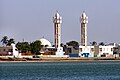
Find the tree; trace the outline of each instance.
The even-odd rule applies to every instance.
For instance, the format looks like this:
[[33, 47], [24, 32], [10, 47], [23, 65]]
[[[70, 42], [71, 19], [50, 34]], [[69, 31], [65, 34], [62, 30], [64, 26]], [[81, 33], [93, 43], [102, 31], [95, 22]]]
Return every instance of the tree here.
[[67, 52], [67, 48], [66, 44], [62, 43], [61, 42], [60, 46], [63, 47], [63, 51]]
[[67, 52], [68, 50], [67, 49], [67, 45], [64, 45], [63, 47], [63, 51]]
[[21, 53], [26, 53], [30, 51], [30, 46], [28, 42], [19, 42], [16, 44], [16, 48], [17, 47], [20, 52], [21, 50]]
[[35, 40], [37, 41], [30, 43], [31, 52], [36, 54], [40, 52], [41, 48], [41, 42], [39, 40]]
[[73, 46], [74, 49], [78, 49], [79, 47], [79, 43], [76, 41], [71, 41], [67, 43], [65, 43], [69, 46]]
[[15, 43], [14, 39], [12, 38], [10, 39], [9, 39], [6, 45], [9, 46], [13, 43]]
[[62, 47], [64, 47], [64, 44], [62, 43], [59, 45]]
[[7, 45], [8, 41], [8, 37], [6, 36], [4, 36], [1, 41], [3, 46], [6, 45]]
[[89, 43], [93, 46], [96, 46], [97, 44], [97, 42], [95, 41]]
[[106, 44], [103, 42], [101, 42], [98, 44], [104, 46]]

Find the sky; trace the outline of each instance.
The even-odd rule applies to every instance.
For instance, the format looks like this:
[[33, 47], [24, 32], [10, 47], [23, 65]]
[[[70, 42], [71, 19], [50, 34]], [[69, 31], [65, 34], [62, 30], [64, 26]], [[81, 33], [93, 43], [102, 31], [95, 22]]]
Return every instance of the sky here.
[[93, 41], [100, 43], [100, 42], [111, 43], [111, 42], [120, 43], [120, 37], [119, 39], [120, 29], [120, 4], [120, 0], [0, 0], [0, 39], [2, 39], [2, 37], [6, 35], [7, 36], [10, 38], [14, 38], [16, 42], [24, 40], [25, 41], [31, 42], [39, 39], [43, 37], [50, 41], [53, 45], [54, 43], [54, 34], [53, 17], [55, 14], [57, 10], [62, 17], [61, 35], [61, 39], [62, 43], [65, 43], [74, 40], [74, 41], [78, 41], [80, 44], [80, 28], [80, 15], [81, 17], [83, 11], [85, 11], [88, 17], [88, 27], [87, 25], [88, 31], [87, 30], [88, 36], [88, 44]]

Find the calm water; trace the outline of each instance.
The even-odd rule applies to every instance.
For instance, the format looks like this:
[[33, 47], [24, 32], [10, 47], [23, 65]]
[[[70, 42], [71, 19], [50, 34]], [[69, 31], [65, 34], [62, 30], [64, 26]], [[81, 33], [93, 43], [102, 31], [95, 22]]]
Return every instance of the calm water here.
[[94, 61], [96, 62], [33, 62], [35, 63], [30, 62], [12, 63], [0, 63], [0, 80], [120, 80], [120, 62], [108, 62], [106, 61], [100, 62]]

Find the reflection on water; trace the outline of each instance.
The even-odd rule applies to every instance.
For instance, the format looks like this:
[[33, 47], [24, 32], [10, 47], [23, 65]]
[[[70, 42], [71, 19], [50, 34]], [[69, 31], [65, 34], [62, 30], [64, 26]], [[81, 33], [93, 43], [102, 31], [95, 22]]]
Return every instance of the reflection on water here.
[[27, 62], [21, 62], [19, 63], [15, 62], [5, 63], [0, 63], [0, 80], [120, 80], [120, 62], [116, 62], [104, 61], [101, 62], [95, 61], [91, 62]]

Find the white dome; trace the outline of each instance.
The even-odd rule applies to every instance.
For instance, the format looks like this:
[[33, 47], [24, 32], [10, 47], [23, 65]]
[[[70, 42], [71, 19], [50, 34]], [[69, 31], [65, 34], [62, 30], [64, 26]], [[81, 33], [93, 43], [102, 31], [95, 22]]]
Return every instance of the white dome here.
[[51, 44], [47, 39], [41, 38], [40, 41], [41, 41], [41, 45], [46, 46], [47, 44], [50, 48], [52, 45]]

